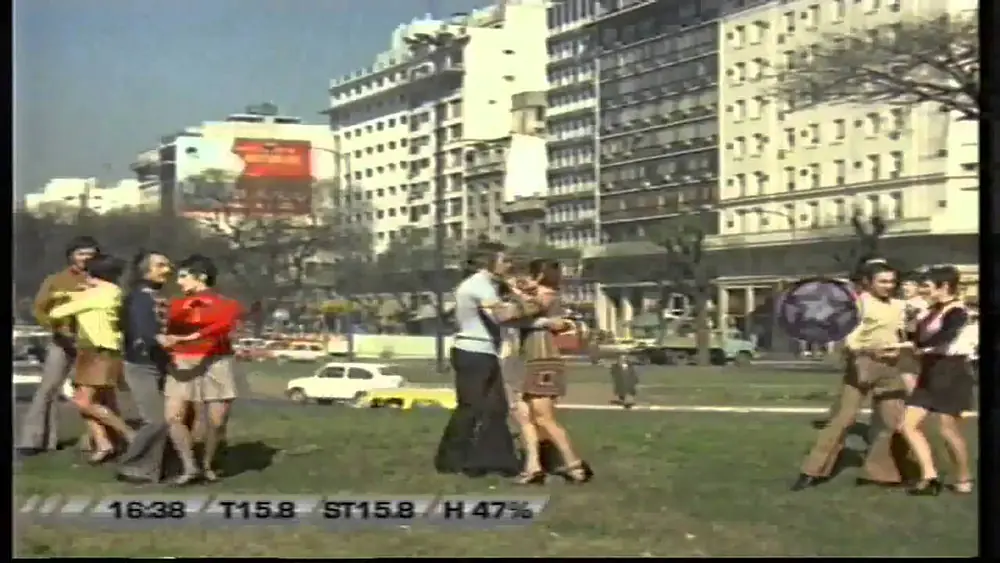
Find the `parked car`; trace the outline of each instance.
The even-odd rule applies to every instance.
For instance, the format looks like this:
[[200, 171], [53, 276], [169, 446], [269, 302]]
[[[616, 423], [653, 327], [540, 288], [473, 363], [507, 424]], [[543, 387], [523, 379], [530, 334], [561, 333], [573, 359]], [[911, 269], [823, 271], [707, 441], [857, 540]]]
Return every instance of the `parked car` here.
[[267, 347], [273, 342], [261, 339], [248, 339], [241, 339], [234, 347], [235, 356], [237, 360], [252, 361], [261, 361], [269, 359], [274, 350]]
[[397, 374], [398, 370], [396, 365], [352, 362], [331, 362], [316, 370], [312, 376], [293, 379], [287, 383], [286, 395], [289, 399], [301, 403], [315, 401], [321, 404], [356, 401], [372, 390], [403, 387], [405, 379]]
[[273, 359], [279, 363], [290, 362], [314, 362], [323, 359], [328, 355], [324, 346], [318, 343], [298, 342], [292, 342], [282, 349], [273, 351]]
[[454, 389], [448, 388], [401, 387], [388, 389], [375, 389], [364, 394], [352, 405], [358, 408], [393, 408], [405, 410], [422, 407], [442, 408], [452, 410], [457, 407], [457, 397]]

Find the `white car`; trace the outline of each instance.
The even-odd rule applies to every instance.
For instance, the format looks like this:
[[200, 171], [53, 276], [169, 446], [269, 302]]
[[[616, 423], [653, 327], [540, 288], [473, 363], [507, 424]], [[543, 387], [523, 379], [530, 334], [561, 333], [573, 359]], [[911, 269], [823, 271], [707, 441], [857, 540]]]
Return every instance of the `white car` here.
[[[12, 381], [15, 399], [18, 401], [30, 401], [41, 382], [42, 378], [41, 373], [42, 365], [37, 362], [14, 362], [12, 366]], [[71, 381], [68, 379], [62, 384], [61, 394], [63, 399], [70, 400], [75, 392]]]
[[278, 363], [289, 362], [313, 362], [318, 361], [328, 356], [327, 352], [324, 346], [320, 344], [308, 343], [293, 343], [293, 344], [273, 352], [273, 357]]
[[291, 400], [302, 403], [314, 401], [324, 404], [330, 404], [336, 402], [352, 402], [372, 390], [403, 387], [405, 379], [397, 374], [397, 366], [389, 364], [381, 364], [349, 362], [331, 362], [318, 369], [312, 376], [293, 379], [287, 384], [286, 395]]

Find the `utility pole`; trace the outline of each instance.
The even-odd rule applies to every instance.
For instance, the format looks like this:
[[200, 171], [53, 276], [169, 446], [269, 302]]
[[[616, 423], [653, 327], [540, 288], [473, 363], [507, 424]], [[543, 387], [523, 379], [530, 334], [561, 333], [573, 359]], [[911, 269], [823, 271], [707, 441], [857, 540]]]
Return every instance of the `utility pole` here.
[[[435, 99], [433, 105], [434, 143], [434, 271], [433, 291], [435, 300], [436, 328], [435, 340], [436, 364], [438, 373], [445, 373], [444, 317], [443, 289], [445, 282], [444, 246], [445, 240], [444, 207], [445, 203], [444, 160], [444, 142], [445, 132], [443, 128], [445, 119], [443, 106]], [[436, 63], [433, 72], [439, 71]]]
[[[347, 189], [345, 194], [340, 194], [340, 202], [334, 202], [338, 205], [347, 202], [351, 202], [348, 206], [346, 213], [339, 215], [341, 226], [337, 228], [343, 228], [344, 225], [350, 225], [350, 214], [354, 199], [352, 194], [351, 183], [353, 179], [351, 161], [351, 154], [340, 152], [339, 145], [336, 157], [339, 164], [341, 158], [343, 158], [343, 162], [344, 173], [347, 179], [345, 185]], [[354, 296], [349, 291], [348, 300], [349, 307], [348, 312], [348, 326], [346, 327], [347, 355], [349, 361], [353, 361], [355, 357], [355, 353], [354, 322], [355, 318], [354, 305]]]

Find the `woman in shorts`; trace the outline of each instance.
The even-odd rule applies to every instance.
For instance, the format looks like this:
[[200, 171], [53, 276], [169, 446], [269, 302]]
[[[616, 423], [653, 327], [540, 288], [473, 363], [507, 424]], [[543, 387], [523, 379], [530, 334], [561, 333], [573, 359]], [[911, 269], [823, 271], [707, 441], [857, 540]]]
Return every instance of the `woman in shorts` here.
[[[214, 468], [215, 457], [224, 435], [232, 403], [237, 396], [237, 384], [233, 358], [234, 352], [231, 336], [243, 312], [239, 303], [220, 294], [214, 290], [218, 270], [209, 258], [195, 254], [178, 265], [177, 282], [185, 296], [171, 301], [167, 314], [167, 341], [171, 354], [173, 366], [165, 381], [166, 418], [171, 439], [181, 459], [183, 471], [174, 484], [185, 485], [201, 478], [214, 482], [218, 477]], [[191, 407], [207, 407], [207, 419], [204, 425], [204, 449], [200, 467], [195, 458], [191, 430], [186, 423]]]

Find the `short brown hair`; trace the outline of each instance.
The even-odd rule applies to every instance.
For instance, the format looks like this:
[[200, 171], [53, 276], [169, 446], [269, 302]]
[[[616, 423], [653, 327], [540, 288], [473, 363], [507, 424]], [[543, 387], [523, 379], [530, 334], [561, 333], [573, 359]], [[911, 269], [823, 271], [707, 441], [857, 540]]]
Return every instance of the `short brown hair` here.
[[492, 269], [499, 254], [504, 252], [508, 249], [504, 244], [494, 241], [484, 240], [477, 243], [471, 250], [465, 264], [467, 271], [475, 272], [481, 269]]
[[540, 259], [534, 259], [529, 264], [529, 272], [533, 278], [541, 275], [540, 284], [554, 289], [558, 289], [561, 283], [561, 270], [560, 263], [554, 260]]

